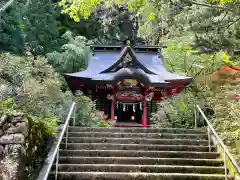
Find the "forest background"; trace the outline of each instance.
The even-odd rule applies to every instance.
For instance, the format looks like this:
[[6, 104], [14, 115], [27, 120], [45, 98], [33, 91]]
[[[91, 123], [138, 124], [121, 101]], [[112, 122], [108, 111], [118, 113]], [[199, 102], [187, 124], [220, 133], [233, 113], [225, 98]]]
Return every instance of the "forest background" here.
[[[33, 156], [26, 167], [28, 179], [34, 175], [33, 169], [37, 169], [42, 162], [43, 152], [47, 152], [46, 143], [54, 135], [59, 124], [65, 119], [72, 102], [77, 101], [77, 116], [78, 124], [82, 126], [100, 126], [100, 114], [95, 108], [94, 102], [82, 95], [73, 98], [61, 74], [67, 72], [74, 72], [82, 70], [87, 66], [87, 58], [90, 50], [89, 45], [94, 43], [103, 44], [122, 44], [123, 40], [131, 38], [136, 45], [167, 45], [168, 47], [162, 50], [165, 66], [170, 71], [195, 77], [195, 81], [179, 96], [171, 100], [159, 103], [158, 111], [151, 117], [157, 127], [176, 127], [189, 128], [193, 127], [195, 105], [199, 103], [214, 125], [217, 131], [237, 160], [240, 160], [238, 149], [238, 144], [240, 137], [240, 123], [238, 118], [240, 114], [240, 102], [228, 97], [239, 93], [240, 87], [237, 76], [229, 77], [235, 81], [222, 84], [211, 83], [215, 77], [214, 72], [224, 66], [232, 67], [240, 64], [240, 0], [133, 0], [129, 1], [121, 0], [75, 0], [68, 3], [64, 0], [14, 0], [6, 7], [8, 0], [3, 0], [0, 5], [0, 112], [7, 112], [13, 115], [17, 111], [25, 112], [32, 121], [38, 143], [28, 147], [29, 151], [33, 151]], [[205, 125], [201, 120], [198, 125]]]

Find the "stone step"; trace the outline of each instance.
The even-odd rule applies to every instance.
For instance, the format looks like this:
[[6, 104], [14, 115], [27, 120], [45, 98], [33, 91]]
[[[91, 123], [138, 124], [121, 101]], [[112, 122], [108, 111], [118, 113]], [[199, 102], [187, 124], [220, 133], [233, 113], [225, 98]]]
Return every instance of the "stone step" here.
[[208, 139], [208, 135], [206, 134], [180, 134], [162, 133], [119, 133], [113, 132], [115, 133], [103, 132], [69, 132], [68, 135], [70, 137], [103, 137], [122, 138], [139, 138], [164, 139], [203, 139]]
[[[135, 122], [117, 122], [115, 123], [114, 123], [112, 127], [123, 127], [127, 128], [136, 127], [143, 127], [143, 125]], [[147, 127], [151, 127], [153, 126], [149, 126]]]
[[75, 156], [71, 157], [67, 156], [60, 156], [59, 159], [59, 163], [64, 164], [121, 164], [150, 165], [175, 165], [196, 166], [223, 166], [223, 164], [224, 164], [222, 160], [210, 159], [197, 159], [177, 158], [151, 158], [141, 157], [137, 158], [133, 157], [86, 157], [80, 156], [82, 157]]
[[[224, 167], [218, 167], [198, 166], [185, 166], [165, 165], [135, 165], [115, 164], [59, 164], [58, 166], [58, 170], [60, 171], [75, 172], [90, 172], [88, 171], [95, 172], [134, 172], [161, 173], [183, 173], [202, 174], [224, 174]], [[55, 167], [54, 165], [53, 170]]]
[[[112, 150], [116, 149], [121, 150], [138, 150], [157, 151], [189, 151], [208, 152], [210, 147], [206, 146], [186, 145], [159, 145], [139, 144], [122, 144], [102, 143], [68, 143], [67, 148], [67, 149], [74, 150], [81, 149], [98, 150], [96, 149], [105, 150]], [[59, 148], [63, 149], [65, 148], [65, 144], [61, 144]], [[215, 147], [211, 147], [212, 151], [216, 150], [215, 149]]]
[[[191, 174], [171, 173], [160, 173], [162, 174], [156, 173], [134, 173], [128, 172], [130, 173], [116, 172], [72, 172], [61, 171], [58, 175], [58, 180], [225, 180], [225, 176], [223, 175], [203, 174]], [[233, 176], [229, 176], [228, 175], [227, 180], [233, 180]], [[53, 180], [55, 176], [53, 176], [49, 178], [49, 180]], [[54, 175], [54, 173], [51, 174]]]
[[172, 128], [161, 128], [163, 129], [157, 128], [87, 128], [81, 127], [69, 126], [69, 132], [110, 132], [127, 133], [173, 133], [190, 134], [205, 134], [206, 132], [202, 129], [190, 129]]
[[199, 158], [208, 159], [215, 159], [219, 157], [219, 153], [213, 152], [205, 152], [177, 151], [143, 151], [123, 150], [60, 150], [60, 156], [76, 156], [105, 157], [141, 157], [170, 158], [192, 158], [201, 159]]
[[[123, 144], [156, 144], [175, 145], [202, 145], [206, 146], [208, 145], [208, 141], [206, 140], [201, 140], [183, 139], [158, 139], [140, 138], [110, 138], [112, 137], [107, 138], [101, 137], [69, 137], [68, 140], [69, 143], [104, 143]], [[67, 141], [66, 140], [64, 137], [63, 142]]]

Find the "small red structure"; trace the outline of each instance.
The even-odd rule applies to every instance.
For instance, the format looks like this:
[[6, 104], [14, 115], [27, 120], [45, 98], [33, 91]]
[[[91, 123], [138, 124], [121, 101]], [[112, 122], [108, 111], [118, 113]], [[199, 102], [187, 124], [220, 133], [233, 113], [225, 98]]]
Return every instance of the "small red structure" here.
[[119, 122], [132, 122], [140, 124], [144, 127], [146, 127], [152, 123], [149, 121], [150, 113], [156, 111], [156, 102], [170, 98], [178, 94], [191, 82], [192, 78], [178, 75], [167, 71], [164, 66], [162, 60], [162, 56], [158, 54], [160, 47], [154, 47], [105, 46], [92, 46], [93, 53], [89, 60], [88, 68], [81, 72], [65, 74], [65, 78], [70, 88], [73, 92], [80, 90], [87, 96], [91, 97], [92, 100], [96, 100], [96, 108], [104, 112], [104, 117], [109, 117], [109, 119], [118, 121]]
[[[224, 66], [219, 69], [219, 70], [214, 73], [213, 74], [212, 82], [215, 83], [219, 83], [223, 84], [228, 83], [233, 85], [234, 84], [239, 84], [240, 82], [240, 66]], [[239, 92], [236, 93], [232, 92], [231, 91], [232, 95], [229, 95], [229, 99], [235, 100], [239, 101], [240, 100], [240, 96]]]
[[213, 73], [213, 76], [212, 81], [216, 83], [223, 83], [227, 82], [229, 83], [237, 81], [239, 82], [240, 74], [240, 66], [224, 66], [222, 67], [217, 71]]

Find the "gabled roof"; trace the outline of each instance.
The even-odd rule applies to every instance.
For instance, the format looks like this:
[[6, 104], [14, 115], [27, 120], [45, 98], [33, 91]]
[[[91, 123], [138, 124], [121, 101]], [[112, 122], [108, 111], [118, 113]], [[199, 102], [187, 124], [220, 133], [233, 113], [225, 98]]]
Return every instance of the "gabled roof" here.
[[152, 74], [152, 72], [147, 69], [142, 63], [138, 61], [136, 55], [130, 46], [125, 46], [127, 47], [124, 47], [120, 54], [119, 58], [117, 59], [116, 59], [115, 63], [105, 70], [100, 73], [114, 72], [118, 69], [122, 68], [131, 67], [136, 68], [140, 68], [146, 72]]
[[122, 47], [118, 46], [105, 46], [101, 47], [96, 46], [94, 52], [94, 54], [90, 56], [89, 60], [89, 64], [87, 69], [81, 72], [65, 74], [66, 79], [72, 78], [76, 78], [84, 80], [90, 80], [96, 83], [114, 83], [120, 79], [129, 78], [135, 78], [140, 80], [147, 85], [162, 86], [167, 86], [171, 85], [171, 82], [180, 82], [183, 84], [188, 84], [193, 79], [190, 77], [182, 76], [172, 73], [168, 72], [165, 68], [163, 64], [162, 57], [158, 55], [158, 51], [156, 47], [145, 48], [141, 47], [136, 47], [132, 48], [129, 46]]

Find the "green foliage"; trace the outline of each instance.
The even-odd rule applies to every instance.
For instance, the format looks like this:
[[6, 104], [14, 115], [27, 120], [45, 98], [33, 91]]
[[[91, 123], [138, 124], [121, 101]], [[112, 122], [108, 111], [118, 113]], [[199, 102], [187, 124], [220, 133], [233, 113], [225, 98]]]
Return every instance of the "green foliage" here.
[[[183, 74], [188, 74], [196, 78], [196, 82], [178, 96], [171, 100], [159, 103], [157, 112], [152, 115], [153, 122], [159, 127], [180, 127], [189, 128], [193, 127], [194, 113], [194, 104], [198, 104], [209, 107], [211, 111], [215, 112], [214, 116], [209, 116], [208, 111], [205, 112], [213, 124], [216, 130], [221, 136], [224, 142], [229, 148], [231, 152], [238, 161], [240, 160], [240, 154], [239, 150], [240, 144], [240, 124], [239, 119], [240, 113], [239, 108], [240, 102], [236, 100], [232, 100], [231, 96], [239, 93], [240, 84], [227, 84], [210, 88], [206, 87], [206, 82], [200, 84], [199, 79], [203, 78], [203, 73], [199, 73], [202, 69], [197, 67], [204, 67], [204, 71], [211, 74], [221, 67], [227, 65], [234, 65], [229, 54], [223, 51], [213, 54], [200, 54], [187, 45], [183, 42], [176, 44], [169, 43], [171, 44], [163, 51], [166, 66], [172, 71], [176, 71]], [[202, 121], [199, 125], [203, 125]], [[195, 64], [198, 66], [191, 66]]]
[[[29, 127], [28, 132], [27, 143], [26, 143], [28, 147], [28, 144], [32, 143], [36, 145], [36, 147], [32, 147], [29, 149], [33, 149], [37, 147], [43, 146], [43, 139], [46, 137], [51, 137], [55, 136], [55, 132], [57, 127], [58, 126], [56, 117], [41, 117], [24, 114], [20, 107], [16, 104], [13, 102], [12, 98], [7, 99], [9, 100], [3, 101], [1, 99], [0, 104], [0, 114], [2, 114], [4, 113], [10, 116], [16, 116], [20, 114], [25, 116], [27, 118], [27, 122]], [[30, 140], [35, 138], [39, 138], [38, 139], [37, 141], [33, 140], [34, 141]], [[36, 134], [40, 134], [41, 135], [36, 135]]]
[[96, 110], [95, 102], [91, 101], [92, 100], [87, 97], [82, 94], [84, 93], [78, 92], [76, 95], [75, 101], [76, 103], [76, 125], [80, 126], [89, 127], [98, 125], [101, 121], [101, 119], [100, 112]]
[[[58, 73], [56, 73], [52, 66], [48, 64], [46, 58], [39, 56], [35, 57], [31, 56], [18, 56], [7, 53], [1, 53], [0, 56], [0, 109], [6, 113], [11, 114], [25, 113], [24, 114], [28, 120], [29, 129], [26, 144], [28, 161], [26, 165], [31, 165], [27, 171], [30, 173], [38, 168], [39, 163], [42, 159], [46, 148], [46, 140], [54, 136], [55, 136], [56, 128], [60, 122], [64, 122], [67, 114], [68, 114], [70, 106], [74, 99], [70, 91], [63, 92], [61, 88], [63, 84], [61, 78]], [[77, 104], [77, 113], [76, 115], [77, 125], [86, 126], [93, 126], [100, 123], [100, 113], [96, 111], [94, 104], [90, 99], [82, 95], [76, 98]], [[30, 177], [26, 177], [26, 179], [31, 179]]]
[[221, 6], [223, 6], [228, 3], [232, 3], [234, 1], [232, 0], [209, 0], [210, 1], [208, 2], [217, 3]]
[[207, 96], [207, 100], [215, 112], [215, 114], [212, 121], [218, 133], [220, 134], [222, 139], [223, 139], [225, 144], [229, 146], [230, 150], [235, 156], [239, 163], [240, 161], [240, 154], [239, 150], [240, 144], [240, 124], [239, 120], [240, 112], [239, 110], [240, 106], [240, 102], [236, 100], [232, 100], [231, 97], [232, 96], [239, 93], [240, 88], [239, 84], [235, 85], [225, 84], [225, 85], [220, 88], [219, 88], [212, 92], [211, 96]]
[[60, 34], [58, 28], [59, 24], [60, 24], [57, 19], [60, 15], [60, 11], [56, 8], [52, 2], [52, 0], [29, 0], [29, 1], [26, 6], [27, 10], [25, 15], [26, 21], [25, 19], [24, 24], [19, 24], [23, 27], [22, 29], [26, 36], [25, 39], [25, 48], [30, 49], [33, 54], [44, 54], [58, 48], [61, 43], [60, 38]]
[[69, 96], [61, 91], [62, 82], [59, 76], [49, 64], [48, 66], [46, 59], [39, 57], [35, 60], [34, 67], [32, 64], [33, 60], [32, 57], [20, 57], [16, 56], [6, 53], [2, 53], [0, 56], [1, 67], [0, 68], [0, 78], [3, 82], [7, 82], [0, 85], [2, 91], [0, 93], [5, 100], [9, 96], [13, 98], [15, 102], [19, 105], [24, 112], [28, 112], [33, 115], [44, 117], [55, 115], [60, 119], [67, 110], [63, 111], [63, 109], [68, 109], [65, 107], [70, 105], [63, 104]]
[[19, 114], [23, 113], [17, 108], [16, 104], [14, 104], [12, 98], [8, 98], [8, 99], [4, 101], [2, 99], [0, 102], [0, 114], [6, 113], [7, 115], [14, 116], [18, 114]]
[[[233, 1], [231, 3], [225, 4], [229, 1], [214, 1], [215, 3], [207, 3], [207, 1], [177, 1], [171, 2], [163, 0], [153, 1], [154, 13], [156, 14], [156, 18], [154, 22], [150, 22], [145, 18], [143, 17], [140, 34], [151, 44], [160, 44], [165, 42], [165, 40], [179, 38], [184, 38], [186, 37], [192, 40], [192, 45], [204, 49], [211, 49], [219, 51], [221, 50], [228, 51], [232, 55], [240, 49], [239, 38], [239, 31], [240, 15], [238, 10], [240, 6], [239, 5], [239, 0]], [[224, 3], [226, 6], [222, 7]], [[216, 5], [218, 3], [222, 5]]]
[[100, 127], [108, 127], [112, 124], [106, 121], [100, 121]]
[[79, 36], [73, 37], [71, 32], [66, 32], [62, 37], [67, 40], [67, 44], [64, 44], [61, 48], [61, 52], [59, 52], [55, 51], [46, 55], [48, 59], [48, 61], [55, 69], [57, 71], [61, 73], [74, 72], [79, 71], [86, 67], [89, 53], [90, 53], [90, 49], [87, 44], [89, 43], [85, 37]]
[[[156, 20], [156, 13], [152, 12], [153, 8], [156, 3], [160, 5], [159, 1], [141, 0], [129, 0], [131, 1], [123, 0], [116, 0], [109, 2], [111, 1], [105, 0], [74, 0], [72, 1], [62, 0], [59, 2], [59, 6], [63, 8], [62, 13], [67, 14], [76, 22], [80, 22], [80, 18], [79, 15], [85, 18], [85, 19], [89, 18], [92, 13], [96, 10], [96, 8], [100, 6], [100, 5], [104, 5], [109, 8], [114, 8], [114, 5], [119, 5], [117, 6], [123, 5], [127, 6], [130, 11], [137, 11], [136, 16], [143, 15], [147, 16], [149, 20]], [[209, 2], [217, 3], [221, 6], [223, 6], [227, 3], [231, 3], [233, 1], [231, 0], [209, 0]], [[164, 1], [164, 3], [168, 2], [169, 1]], [[191, 1], [188, 2], [191, 3]]]
[[195, 82], [192, 83], [188, 88], [175, 98], [159, 103], [157, 112], [152, 114], [152, 119], [157, 126], [162, 127], [178, 127], [190, 128], [194, 126], [193, 122], [194, 116], [194, 105], [199, 103], [209, 94], [209, 90], [206, 86], [204, 76], [203, 78], [204, 73], [213, 73], [223, 65], [225, 64], [225, 60], [229, 60], [229, 56], [224, 52], [220, 52], [213, 54], [202, 54], [197, 50], [195, 50], [189, 45], [186, 44], [190, 42], [184, 42], [176, 43], [175, 41], [171, 41], [166, 49], [163, 50], [164, 59], [164, 63], [167, 68], [168, 69], [173, 72], [177, 72], [179, 74], [186, 75], [194, 77]]
[[22, 52], [24, 49], [24, 37], [25, 35], [22, 30], [20, 24], [24, 24], [25, 18], [24, 16], [26, 11], [27, 11], [24, 0], [17, 0], [17, 1], [13, 3], [11, 7], [10, 7], [3, 13], [1, 13], [0, 30], [0, 44], [1, 50], [8, 50], [13, 52], [18, 53]]
[[196, 99], [193, 93], [187, 90], [183, 92], [178, 96], [174, 98], [167, 101], [165, 101], [159, 102], [157, 112], [152, 114], [151, 120], [154, 122], [155, 126], [162, 128], [193, 128], [194, 124], [193, 119], [194, 121], [193, 113], [194, 109], [193, 108], [196, 103]]
[[[34, 171], [34, 167], [38, 168], [39, 163], [44, 154], [46, 146], [46, 140], [54, 136], [59, 122], [64, 122], [70, 108], [70, 106], [74, 98], [69, 91], [63, 92], [61, 89], [62, 85], [62, 81], [58, 73], [56, 73], [52, 66], [48, 64], [45, 58], [39, 56], [33, 61], [33, 56], [27, 57], [23, 56], [21, 57], [7, 53], [2, 53], [0, 56], [0, 103], [0, 111], [4, 111], [5, 113], [12, 114], [24, 113], [28, 120], [29, 129], [26, 144], [28, 161], [26, 165], [31, 165], [32, 168], [29, 167], [28, 172]], [[76, 99], [77, 103], [77, 117], [76, 115], [77, 124], [83, 126], [89, 126], [97, 124], [100, 119], [94, 106], [90, 99], [82, 95]], [[26, 177], [26, 179], [30, 179], [30, 177]]]
[[1, 13], [0, 30], [0, 49], [6, 51], [10, 51], [18, 54], [22, 53], [26, 50], [31, 51], [32, 54], [36, 55], [45, 53], [53, 50], [61, 45], [60, 37], [58, 27], [59, 23], [57, 19], [60, 15], [60, 11], [55, 7], [51, 0], [28, 0], [27, 2], [23, 0], [15, 0], [14, 2], [5, 12]]
[[178, 43], [175, 41], [170, 41], [167, 48], [163, 50], [164, 61], [165, 63], [166, 68], [170, 70], [171, 71], [195, 77], [197, 75], [201, 74], [200, 72], [204, 71], [209, 73], [214, 72], [222, 66], [227, 61], [225, 60], [229, 60], [229, 56], [224, 52], [219, 52], [211, 54], [208, 54], [202, 53], [198, 50], [193, 49], [191, 45], [186, 44], [189, 42], [185, 42], [183, 41]]
[[[30, 164], [34, 165], [35, 161], [42, 155], [46, 146], [46, 138], [54, 137], [55, 135], [56, 129], [58, 125], [58, 121], [57, 121], [56, 117], [51, 116], [47, 117], [34, 116], [24, 113], [23, 112], [19, 106], [14, 103], [12, 98], [9, 98], [5, 101], [0, 100], [0, 114], [6, 114], [9, 116], [15, 116], [22, 115], [26, 118], [26, 122], [28, 127], [27, 132], [28, 132], [25, 143], [26, 153], [26, 162], [25, 160], [26, 165], [30, 165]], [[30, 175], [29, 177], [28, 175], [27, 179], [31, 179]]]
[[111, 2], [107, 0], [76, 0], [69, 2], [65, 1], [67, 0], [62, 0], [59, 4], [63, 9], [62, 13], [68, 14], [75, 22], [79, 22], [80, 20], [79, 15], [85, 18], [85, 19], [89, 18], [92, 12], [96, 10], [96, 6], [97, 7], [101, 5], [104, 5], [109, 8], [113, 8], [114, 7], [114, 3], [117, 5], [127, 5], [129, 9], [130, 10], [134, 10], [136, 9], [143, 10], [142, 7], [143, 7], [147, 4], [147, 0], [133, 0], [129, 1], [123, 0], [116, 0], [113, 2]]

